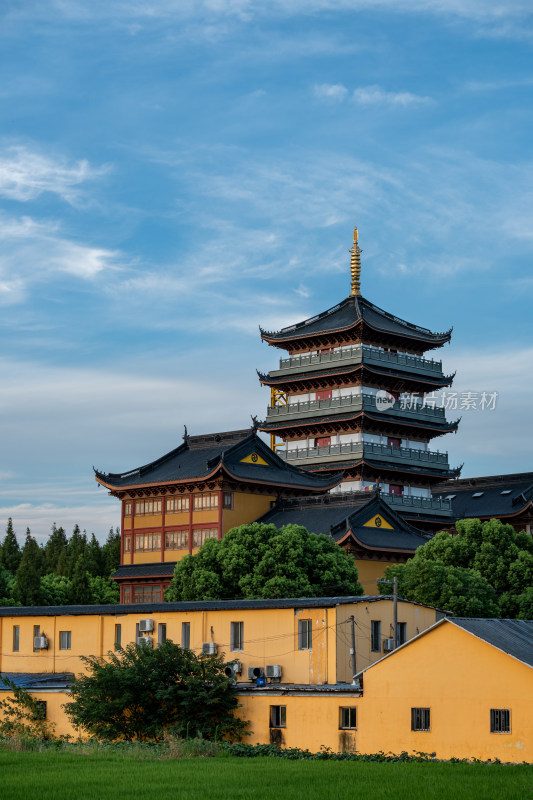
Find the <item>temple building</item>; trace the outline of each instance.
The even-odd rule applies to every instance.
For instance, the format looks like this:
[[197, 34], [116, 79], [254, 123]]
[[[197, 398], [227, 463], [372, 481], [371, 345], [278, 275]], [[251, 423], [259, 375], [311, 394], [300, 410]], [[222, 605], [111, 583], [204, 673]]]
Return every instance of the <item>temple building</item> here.
[[287, 462], [271, 451], [253, 429], [242, 430], [196, 436], [185, 434], [183, 443], [177, 448], [144, 466], [118, 474], [95, 471], [96, 481], [121, 501], [121, 565], [113, 576], [121, 586], [121, 603], [159, 602], [172, 578], [176, 563], [186, 554], [193, 553], [209, 538], [221, 539], [228, 530], [239, 525], [252, 522], [264, 514], [279, 500], [290, 497], [317, 496], [334, 488], [342, 477], [342, 472], [317, 475]]
[[434, 497], [451, 503], [454, 520], [477, 518], [483, 521], [493, 518], [512, 525], [517, 532], [525, 531], [529, 534], [533, 534], [533, 472], [454, 479], [434, 487]]
[[369, 492], [379, 488], [381, 494], [408, 522], [436, 531], [451, 519], [451, 505], [444, 497], [432, 498], [432, 486], [460, 475], [460, 467], [450, 468], [447, 453], [432, 448], [431, 441], [457, 430], [459, 420], [447, 421], [444, 408], [439, 407], [435, 392], [451, 385], [454, 375], [444, 375], [441, 362], [424, 355], [450, 341], [451, 331], [436, 333], [388, 313], [362, 297], [360, 289], [361, 251], [355, 226], [351, 260], [351, 294], [337, 305], [313, 317], [275, 332], [261, 331], [262, 341], [287, 352], [275, 369], [266, 374], [259, 373], [260, 382], [271, 389], [271, 404], [259, 429], [270, 435], [271, 447], [288, 463], [305, 468], [316, 475], [327, 475], [342, 468], [345, 476], [332, 492]]

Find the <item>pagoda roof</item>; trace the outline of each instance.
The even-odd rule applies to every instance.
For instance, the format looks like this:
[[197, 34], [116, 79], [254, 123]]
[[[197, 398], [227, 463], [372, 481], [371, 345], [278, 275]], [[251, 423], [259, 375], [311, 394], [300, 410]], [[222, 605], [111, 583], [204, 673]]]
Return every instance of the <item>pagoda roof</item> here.
[[437, 466], [433, 467], [427, 466], [427, 462], [421, 462], [420, 466], [398, 462], [375, 461], [368, 458], [363, 458], [357, 460], [326, 463], [315, 463], [306, 467], [311, 473], [331, 471], [337, 469], [342, 465], [344, 471], [361, 466], [366, 466], [371, 468], [373, 472], [378, 474], [387, 472], [412, 474], [435, 478], [441, 478], [447, 476], [451, 478], [459, 475], [463, 465], [455, 468], [445, 468]]
[[[281, 501], [276, 507], [265, 514], [257, 521], [274, 524], [277, 528], [287, 524], [301, 525], [311, 532], [328, 535], [339, 544], [346, 543], [350, 539], [363, 550], [389, 552], [402, 552], [411, 553], [429, 540], [432, 536], [409, 524], [386, 503], [380, 496], [375, 494], [370, 499], [362, 492], [360, 497], [353, 499], [349, 505], [345, 502], [336, 503], [333, 494], [329, 505], [322, 504], [318, 506], [306, 498], [289, 501]], [[375, 523], [378, 516], [380, 520], [379, 528]]]
[[292, 384], [301, 381], [313, 381], [340, 375], [349, 375], [363, 370], [381, 377], [385, 376], [441, 388], [450, 385], [455, 377], [455, 373], [449, 376], [443, 375], [433, 377], [419, 373], [414, 373], [392, 367], [377, 368], [364, 362], [357, 364], [349, 364], [342, 366], [306, 372], [273, 376], [257, 371], [260, 383], [269, 386], [280, 386]]
[[270, 422], [266, 420], [257, 424], [259, 429], [266, 432], [289, 429], [315, 424], [320, 425], [325, 423], [354, 421], [363, 416], [378, 423], [388, 422], [419, 430], [429, 430], [437, 435], [455, 431], [459, 424], [459, 420], [449, 422], [445, 419], [441, 422], [420, 419], [420, 420], [393, 414], [392, 409], [382, 413], [376, 412], [370, 413], [366, 410], [357, 411], [351, 413], [291, 419], [284, 420], [281, 416], [279, 421]]
[[145, 465], [122, 473], [105, 473], [94, 469], [97, 482], [113, 491], [164, 485], [177, 485], [195, 480], [207, 480], [221, 474], [240, 482], [316, 492], [326, 491], [339, 483], [343, 475], [342, 471], [322, 477], [314, 476], [302, 468], [290, 465], [274, 453], [258, 436], [255, 428], [195, 436], [185, 435], [183, 443], [172, 451]]
[[434, 347], [446, 343], [450, 339], [451, 329], [445, 332], [437, 333], [406, 321], [387, 312], [360, 296], [350, 296], [331, 308], [315, 316], [275, 332], [268, 332], [260, 328], [261, 338], [273, 344], [280, 342], [348, 330], [363, 322], [370, 328], [386, 334], [413, 339], [427, 343]]
[[450, 499], [454, 515], [457, 519], [472, 518], [501, 518], [518, 516], [529, 509], [533, 511], [533, 473], [521, 473], [507, 475], [466, 478], [451, 481], [447, 484], [440, 485], [433, 490], [433, 496]]

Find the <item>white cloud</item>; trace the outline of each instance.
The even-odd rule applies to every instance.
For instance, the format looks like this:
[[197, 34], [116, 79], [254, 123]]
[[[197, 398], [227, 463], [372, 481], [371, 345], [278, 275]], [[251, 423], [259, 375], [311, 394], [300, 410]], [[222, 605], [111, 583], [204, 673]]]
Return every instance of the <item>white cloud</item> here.
[[92, 168], [86, 160], [82, 160], [72, 165], [68, 165], [65, 160], [58, 160], [34, 151], [22, 145], [13, 145], [5, 147], [0, 157], [0, 196], [24, 202], [35, 199], [44, 192], [54, 193], [69, 203], [74, 203], [79, 196], [81, 184], [101, 176], [107, 171], [108, 167]]
[[313, 89], [315, 96], [319, 99], [331, 102], [342, 102], [345, 98], [348, 92], [347, 88], [341, 84], [316, 84]]
[[55, 221], [37, 221], [29, 217], [13, 218], [0, 215], [0, 305], [11, 305], [23, 302], [26, 298], [31, 286], [51, 279], [54, 275], [65, 273], [83, 280], [94, 280], [102, 271], [116, 270], [120, 256], [118, 252], [75, 242], [60, 235], [60, 225]]
[[405, 91], [396, 92], [386, 91], [377, 86], [359, 87], [353, 91], [352, 97], [354, 101], [362, 105], [384, 105], [402, 107], [406, 107], [418, 105], [425, 105], [434, 102], [430, 97], [418, 95]]

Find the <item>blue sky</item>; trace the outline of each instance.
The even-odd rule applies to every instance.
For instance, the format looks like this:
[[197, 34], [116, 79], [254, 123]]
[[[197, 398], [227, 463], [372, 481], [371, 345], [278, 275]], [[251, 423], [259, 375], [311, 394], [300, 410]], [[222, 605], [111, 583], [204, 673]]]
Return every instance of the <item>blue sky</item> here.
[[27, 525], [42, 538], [53, 524], [79, 524], [101, 537], [119, 521], [119, 505], [94, 483], [91, 466], [118, 472], [146, 463], [180, 443], [185, 423], [191, 433], [247, 427], [252, 413], [263, 419], [269, 395], [258, 386], [255, 369], [271, 370], [280, 354], [259, 341], [258, 325], [272, 329], [319, 313], [348, 295], [350, 246], [355, 213], [363, 251], [362, 294], [388, 311], [438, 331], [454, 326], [453, 343], [441, 351], [448, 372], [457, 370], [456, 390], [499, 392], [495, 411], [463, 411], [460, 432], [438, 442], [453, 464], [464, 462], [464, 476], [531, 470], [533, 181], [532, 151], [533, 35], [531, 2], [460, 0], [179, 0], [91, 0], [5, 0], [0, 11], [1, 110], [0, 159], [0, 522], [12, 514], [20, 536]]

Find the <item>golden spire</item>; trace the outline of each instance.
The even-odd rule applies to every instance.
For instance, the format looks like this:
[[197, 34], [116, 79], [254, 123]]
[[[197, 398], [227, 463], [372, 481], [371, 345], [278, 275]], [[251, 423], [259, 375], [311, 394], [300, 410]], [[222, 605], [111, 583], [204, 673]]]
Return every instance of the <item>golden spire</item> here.
[[351, 255], [350, 271], [351, 273], [351, 291], [350, 296], [361, 296], [360, 285], [361, 262], [360, 258], [361, 250], [358, 243], [358, 230], [356, 224], [355, 224], [353, 236], [353, 246], [349, 251]]

